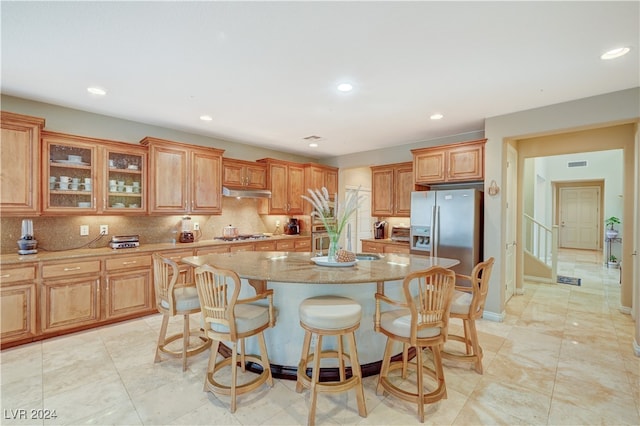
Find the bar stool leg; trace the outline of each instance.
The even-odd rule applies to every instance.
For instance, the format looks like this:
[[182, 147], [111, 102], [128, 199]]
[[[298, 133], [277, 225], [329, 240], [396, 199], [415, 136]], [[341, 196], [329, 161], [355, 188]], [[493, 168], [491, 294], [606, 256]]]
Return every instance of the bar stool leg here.
[[367, 412], [365, 402], [363, 386], [362, 379], [362, 375], [358, 357], [355, 337], [355, 333], [351, 332], [348, 336], [349, 340], [350, 354], [350, 358], [352, 371], [352, 375], [358, 377], [359, 384], [356, 387], [356, 395], [358, 406], [358, 412], [361, 417], [367, 417]]

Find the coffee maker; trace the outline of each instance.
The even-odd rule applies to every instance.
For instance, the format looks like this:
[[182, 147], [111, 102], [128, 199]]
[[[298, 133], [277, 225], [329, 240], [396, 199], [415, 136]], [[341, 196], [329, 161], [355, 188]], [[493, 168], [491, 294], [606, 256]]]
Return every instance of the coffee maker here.
[[21, 235], [21, 239], [17, 241], [18, 246], [19, 248], [18, 252], [20, 255], [37, 254], [37, 241], [33, 235], [33, 224], [32, 220], [28, 219], [23, 219], [22, 224]]
[[182, 228], [181, 232], [179, 236], [179, 242], [184, 243], [189, 243], [194, 242], [194, 235], [192, 231], [191, 219], [188, 215], [182, 218], [182, 224], [181, 228]]
[[377, 221], [375, 222], [374, 223], [374, 238], [377, 239], [384, 239], [385, 237], [385, 230], [387, 222], [385, 221]]
[[285, 226], [285, 234], [288, 235], [298, 235], [300, 232], [300, 227], [298, 221], [299, 220], [295, 218], [291, 218], [287, 224]]

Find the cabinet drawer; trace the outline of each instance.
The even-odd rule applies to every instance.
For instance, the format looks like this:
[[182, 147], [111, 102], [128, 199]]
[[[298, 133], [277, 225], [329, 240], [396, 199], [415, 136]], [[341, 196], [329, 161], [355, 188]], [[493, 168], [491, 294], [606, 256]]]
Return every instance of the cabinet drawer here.
[[111, 259], [107, 259], [106, 264], [106, 271], [140, 268], [144, 267], [151, 268], [151, 256], [147, 255], [141, 255], [139, 256], [120, 257]]
[[255, 251], [275, 251], [276, 249], [276, 242], [272, 241], [267, 241], [263, 242], [256, 242], [255, 245]]
[[166, 252], [160, 253], [161, 255], [174, 261], [177, 263], [180, 263], [182, 258], [185, 257], [192, 256], [193, 252], [190, 250], [180, 250], [182, 251], [178, 251]]
[[386, 244], [384, 247], [384, 253], [410, 254], [410, 250], [408, 246], [406, 247], [396, 245]]
[[373, 243], [369, 242], [363, 242], [362, 245], [362, 251], [365, 253], [383, 253], [383, 251], [384, 247], [380, 244]]
[[36, 275], [36, 265], [16, 267], [17, 268], [9, 268], [3, 267], [0, 273], [0, 284], [3, 284], [35, 279]]
[[228, 253], [230, 250], [229, 245], [222, 245], [220, 246], [216, 246], [201, 248], [197, 249], [197, 256], [201, 256], [209, 254], [224, 253]]
[[295, 247], [295, 242], [292, 240], [287, 240], [283, 241], [277, 241], [276, 244], [276, 250], [280, 251], [284, 251], [293, 250]]
[[91, 261], [69, 263], [49, 265], [44, 265], [42, 269], [42, 274], [43, 278], [58, 277], [94, 273], [100, 273], [100, 260], [95, 260]]
[[310, 251], [311, 245], [311, 241], [308, 239], [302, 239], [300, 240], [296, 240], [295, 243], [295, 247], [297, 251]]

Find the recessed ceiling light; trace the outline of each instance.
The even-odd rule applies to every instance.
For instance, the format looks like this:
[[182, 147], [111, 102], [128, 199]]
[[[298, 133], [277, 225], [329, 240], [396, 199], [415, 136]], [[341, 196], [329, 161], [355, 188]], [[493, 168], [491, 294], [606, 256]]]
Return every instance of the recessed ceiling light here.
[[337, 86], [337, 89], [342, 92], [348, 92], [352, 90], [353, 88], [353, 86], [349, 83], [342, 83]]
[[608, 51], [601, 55], [601, 59], [604, 60], [614, 59], [622, 56], [626, 54], [630, 51], [630, 47], [619, 47], [621, 48], [616, 48]]
[[107, 92], [103, 89], [99, 87], [88, 87], [87, 90], [90, 93], [96, 95], [104, 96]]
[[316, 143], [311, 143], [310, 142], [309, 147], [314, 148], [318, 147], [318, 144]]
[[205, 121], [211, 121], [214, 119], [211, 116], [207, 115], [202, 115], [198, 118], [200, 118], [200, 120]]
[[439, 120], [443, 118], [443, 114], [440, 113], [436, 113], [430, 116], [431, 121], [432, 120]]

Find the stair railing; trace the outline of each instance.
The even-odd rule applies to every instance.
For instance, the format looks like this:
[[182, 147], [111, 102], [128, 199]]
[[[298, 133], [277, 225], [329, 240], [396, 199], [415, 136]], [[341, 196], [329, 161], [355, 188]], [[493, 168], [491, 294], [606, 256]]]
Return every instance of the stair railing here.
[[555, 225], [550, 228], [544, 225], [525, 213], [524, 216], [524, 250], [544, 263], [551, 269], [553, 282], [557, 281], [558, 245], [558, 226]]

